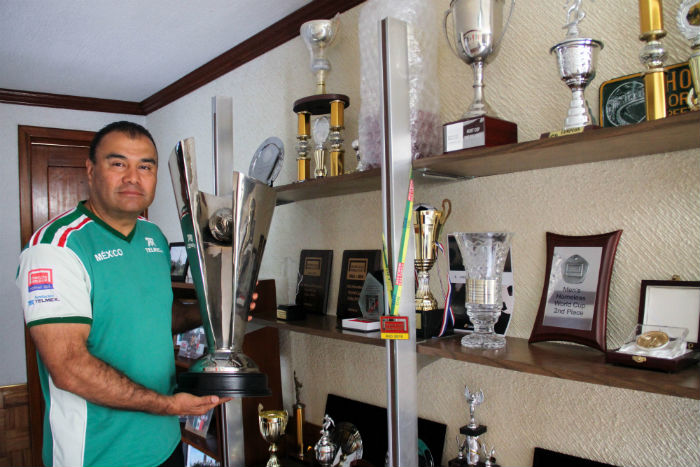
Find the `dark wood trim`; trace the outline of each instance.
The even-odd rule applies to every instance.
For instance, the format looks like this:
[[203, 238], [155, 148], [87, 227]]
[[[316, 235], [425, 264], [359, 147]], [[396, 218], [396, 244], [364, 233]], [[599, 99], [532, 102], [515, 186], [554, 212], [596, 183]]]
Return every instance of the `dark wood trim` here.
[[364, 2], [366, 0], [315, 0], [219, 56], [141, 102], [141, 106], [147, 115], [248, 62], [258, 57], [297, 36], [301, 25], [305, 22], [314, 19], [330, 18], [337, 13], [341, 13]]
[[[26, 244], [34, 230], [40, 226], [33, 226], [32, 217], [31, 176], [31, 145], [46, 141], [52, 144], [81, 145], [89, 145], [95, 133], [87, 131], [49, 128], [19, 125], [18, 130], [18, 145], [20, 224], [20, 249]], [[43, 465], [41, 456], [43, 433], [43, 398], [40, 385], [35, 347], [25, 325], [25, 344], [29, 409], [30, 441], [32, 456], [32, 465]]]
[[139, 115], [146, 115], [139, 102], [134, 102], [75, 96], [45, 93], [28, 91], [4, 89], [0, 89], [0, 102], [4, 103], [68, 109]]

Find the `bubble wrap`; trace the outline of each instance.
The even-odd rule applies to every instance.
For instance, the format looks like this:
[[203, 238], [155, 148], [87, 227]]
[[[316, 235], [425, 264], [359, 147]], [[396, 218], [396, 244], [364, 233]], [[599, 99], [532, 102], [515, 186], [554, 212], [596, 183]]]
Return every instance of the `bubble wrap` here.
[[380, 108], [381, 78], [380, 74], [378, 24], [381, 19], [389, 16], [408, 22], [408, 51], [410, 118], [412, 150], [413, 160], [442, 152], [442, 130], [439, 113], [439, 89], [437, 77], [437, 46], [439, 25], [435, 7], [432, 3], [424, 0], [368, 0], [359, 13], [358, 29], [360, 48], [361, 78], [361, 105], [359, 113], [359, 144], [360, 154], [359, 171], [381, 166], [382, 150]]

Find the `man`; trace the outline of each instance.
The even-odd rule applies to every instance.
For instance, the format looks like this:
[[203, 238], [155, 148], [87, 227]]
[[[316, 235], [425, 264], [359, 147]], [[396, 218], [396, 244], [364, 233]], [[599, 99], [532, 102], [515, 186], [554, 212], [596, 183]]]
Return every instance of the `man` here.
[[17, 283], [21, 293], [26, 322], [39, 354], [39, 373], [46, 406], [44, 425], [43, 461], [47, 466], [110, 465], [156, 466], [179, 454], [180, 430], [177, 415], [199, 415], [227, 400], [212, 396], [198, 397], [184, 393], [173, 394], [175, 378], [172, 332], [181, 332], [197, 325], [197, 307], [173, 304], [168, 242], [157, 226], [138, 216], [153, 202], [157, 179], [158, 157], [153, 138], [145, 128], [130, 122], [116, 122], [105, 127], [95, 135], [86, 164], [90, 197], [74, 209], [52, 220], [36, 231], [21, 254]]

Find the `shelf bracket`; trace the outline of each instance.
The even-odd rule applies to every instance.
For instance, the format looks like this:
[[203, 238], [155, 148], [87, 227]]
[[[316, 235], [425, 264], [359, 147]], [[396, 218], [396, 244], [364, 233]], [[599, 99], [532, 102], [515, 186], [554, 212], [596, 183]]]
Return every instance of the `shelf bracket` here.
[[476, 178], [475, 176], [468, 176], [449, 174], [436, 171], [426, 168], [419, 168], [414, 170], [423, 177], [426, 178], [444, 180], [457, 181], [470, 180]]

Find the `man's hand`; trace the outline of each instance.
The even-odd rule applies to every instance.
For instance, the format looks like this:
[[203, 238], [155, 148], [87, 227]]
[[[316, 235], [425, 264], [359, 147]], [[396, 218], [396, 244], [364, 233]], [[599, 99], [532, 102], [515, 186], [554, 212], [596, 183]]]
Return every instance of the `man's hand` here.
[[223, 398], [216, 396], [204, 396], [200, 397], [185, 393], [179, 393], [172, 396], [172, 406], [168, 409], [168, 414], [173, 415], [201, 415], [205, 414], [211, 409], [219, 405], [231, 400], [231, 398]]

